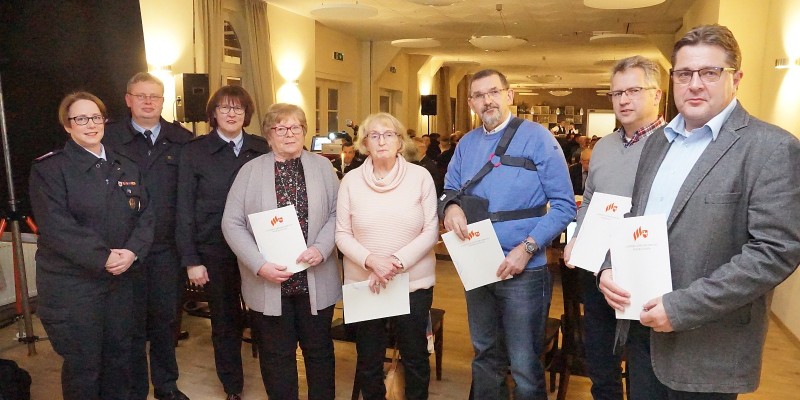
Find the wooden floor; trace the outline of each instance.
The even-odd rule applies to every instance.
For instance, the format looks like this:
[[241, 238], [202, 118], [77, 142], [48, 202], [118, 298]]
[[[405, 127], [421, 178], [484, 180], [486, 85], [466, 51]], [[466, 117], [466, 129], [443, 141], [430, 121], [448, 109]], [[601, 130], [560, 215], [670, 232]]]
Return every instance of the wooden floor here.
[[[433, 306], [445, 310], [443, 381], [437, 381], [432, 377], [430, 388], [430, 399], [467, 399], [470, 379], [470, 364], [472, 352], [466, 320], [466, 313], [463, 289], [451, 262], [439, 261]], [[224, 395], [215, 373], [210, 336], [210, 324], [208, 320], [187, 315], [184, 319], [184, 328], [190, 332], [190, 338], [180, 343], [177, 351], [181, 374], [178, 386], [193, 400], [224, 399]], [[800, 348], [787, 333], [773, 322], [770, 326], [766, 346], [761, 385], [757, 392], [738, 397], [744, 400], [795, 400], [800, 398]], [[16, 324], [0, 330], [0, 357], [14, 360], [31, 373], [33, 379], [32, 396], [34, 400], [60, 399], [60, 357], [55, 354], [47, 341], [39, 342], [37, 346], [38, 355], [27, 357], [27, 347], [15, 343]], [[350, 399], [355, 363], [355, 349], [353, 344], [336, 342], [335, 346], [336, 352], [336, 399]], [[245, 377], [244, 400], [266, 399], [257, 360], [251, 357], [249, 344], [243, 346]], [[588, 379], [581, 377], [573, 377], [570, 382], [567, 400], [590, 400]], [[560, 287], [554, 289], [551, 314], [557, 317], [563, 309]], [[301, 393], [305, 390], [302, 357], [298, 355], [302, 389]], [[34, 317], [35, 332], [43, 337], [44, 333], [38, 320]], [[432, 371], [435, 360], [431, 357]], [[554, 392], [549, 399], [556, 398]]]

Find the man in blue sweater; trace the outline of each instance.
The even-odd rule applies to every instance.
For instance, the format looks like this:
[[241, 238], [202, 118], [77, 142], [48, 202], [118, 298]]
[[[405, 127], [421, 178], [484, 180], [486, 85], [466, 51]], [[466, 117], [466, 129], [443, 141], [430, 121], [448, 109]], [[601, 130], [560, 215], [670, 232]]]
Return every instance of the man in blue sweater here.
[[[460, 142], [448, 167], [445, 183], [445, 190], [458, 191], [490, 160], [497, 165], [486, 176], [467, 190], [468, 194], [489, 199], [489, 213], [512, 215], [506, 211], [523, 211], [514, 217], [493, 219], [493, 225], [506, 258], [497, 268], [497, 277], [514, 277], [466, 292], [470, 332], [475, 354], [472, 364], [473, 394], [474, 399], [496, 399], [509, 398], [504, 381], [509, 366], [515, 382], [514, 399], [546, 400], [543, 367], [539, 361], [551, 290], [544, 247], [563, 231], [577, 213], [567, 166], [562, 151], [552, 134], [539, 124], [523, 120], [504, 155], [522, 162], [523, 166], [509, 166], [493, 153], [513, 117], [510, 110], [514, 95], [504, 75], [496, 70], [484, 70], [473, 75], [470, 85], [469, 100], [472, 110], [481, 117], [483, 125], [467, 133]], [[444, 227], [463, 239], [467, 234], [467, 219], [457, 200], [443, 196]], [[514, 219], [530, 210], [542, 210], [536, 216]], [[550, 207], [545, 213], [544, 206], [549, 203]]]

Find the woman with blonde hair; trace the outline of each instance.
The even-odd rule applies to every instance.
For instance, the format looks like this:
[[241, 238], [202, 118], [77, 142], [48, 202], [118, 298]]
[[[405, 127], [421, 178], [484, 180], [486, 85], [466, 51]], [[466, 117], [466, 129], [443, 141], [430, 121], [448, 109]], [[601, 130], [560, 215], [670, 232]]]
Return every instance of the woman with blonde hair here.
[[[361, 123], [356, 145], [361, 152], [368, 155], [363, 165], [344, 177], [339, 190], [336, 223], [336, 243], [344, 256], [344, 284], [368, 280], [370, 289], [377, 294], [396, 274], [409, 273], [409, 288], [410, 314], [393, 317], [396, 341], [405, 367], [406, 386], [406, 399], [427, 399], [430, 376], [426, 335], [427, 324], [433, 296], [435, 260], [433, 249], [438, 237], [438, 221], [436, 211], [436, 193], [433, 180], [427, 170], [404, 159], [402, 155], [404, 149], [413, 146], [402, 124], [389, 113], [377, 113], [369, 116]], [[388, 343], [385, 319], [378, 319], [356, 323], [357, 376], [364, 400], [384, 399], [383, 360]]]

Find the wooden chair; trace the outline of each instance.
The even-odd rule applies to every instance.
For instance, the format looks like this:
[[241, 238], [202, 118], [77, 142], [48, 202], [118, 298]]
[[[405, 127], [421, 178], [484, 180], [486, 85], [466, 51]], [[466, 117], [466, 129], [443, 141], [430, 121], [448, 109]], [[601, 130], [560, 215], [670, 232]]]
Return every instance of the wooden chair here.
[[[430, 311], [432, 330], [434, 338], [434, 344], [436, 380], [441, 381], [443, 354], [443, 320], [445, 311], [441, 309], [431, 308]], [[333, 321], [331, 329], [331, 337], [336, 340], [355, 343], [356, 338], [354, 326], [345, 324], [342, 318], [338, 318]], [[353, 390], [351, 396], [351, 400], [358, 400], [360, 393], [360, 385], [356, 374], [354, 377]], [[396, 340], [391, 336], [393, 336], [390, 329], [389, 346], [386, 348], [394, 348]]]
[[550, 366], [551, 378], [551, 386], [553, 374], [559, 374], [557, 400], [564, 400], [566, 397], [570, 376], [574, 374], [586, 376], [583, 332], [583, 321], [581, 312], [582, 294], [579, 276], [580, 270], [567, 268], [562, 258], [559, 262], [559, 273], [561, 281], [564, 310], [560, 320], [563, 335], [562, 346]]

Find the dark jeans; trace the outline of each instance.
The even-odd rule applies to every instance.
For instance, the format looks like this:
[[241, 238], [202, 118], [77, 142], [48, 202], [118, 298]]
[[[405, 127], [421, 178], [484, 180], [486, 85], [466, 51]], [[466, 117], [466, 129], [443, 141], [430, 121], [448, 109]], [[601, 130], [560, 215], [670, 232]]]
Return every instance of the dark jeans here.
[[733, 400], [737, 399], [738, 394], [724, 393], [697, 393], [672, 390], [659, 381], [653, 371], [650, 353], [650, 328], [645, 327], [636, 321], [631, 321], [627, 345], [629, 379], [631, 387], [630, 400]]
[[102, 282], [93, 282], [92, 278], [82, 279], [69, 278], [51, 288], [47, 285], [39, 285], [40, 300], [38, 313], [54, 350], [63, 357], [61, 376], [63, 400], [128, 400], [130, 385], [129, 363], [132, 321], [128, 316], [132, 302], [131, 277], [126, 273], [114, 278], [114, 283]]
[[210, 281], [205, 285], [211, 316], [212, 338], [216, 370], [225, 392], [229, 394], [238, 394], [243, 392], [243, 373], [241, 351], [244, 320], [240, 297], [241, 289], [241, 278], [236, 259], [228, 257], [216, 257], [212, 255], [202, 254], [202, 259], [207, 269]]
[[617, 322], [614, 309], [609, 306], [597, 288], [595, 275], [589, 271], [579, 270], [584, 304], [584, 339], [587, 373], [592, 382], [591, 394], [594, 400], [623, 400], [623, 391], [621, 373], [621, 356], [613, 354], [616, 324]]
[[143, 260], [138, 270], [132, 271], [134, 280], [134, 305], [132, 314], [136, 325], [133, 331], [133, 340], [131, 356], [131, 375], [132, 381], [131, 400], [146, 400], [149, 392], [147, 341], [150, 341], [149, 354], [150, 377], [155, 391], [159, 393], [177, 390], [178, 366], [176, 359], [174, 334], [177, 322], [177, 309], [186, 277], [185, 269], [181, 268], [177, 254], [173, 249], [150, 254]]
[[[427, 399], [430, 379], [430, 368], [426, 332], [433, 295], [433, 288], [419, 289], [409, 294], [410, 314], [391, 317], [399, 351], [405, 374], [405, 396], [409, 400]], [[383, 368], [388, 342], [388, 333], [386, 327], [388, 321], [384, 318], [356, 323], [357, 372], [363, 400], [384, 400], [386, 394], [384, 382]]]
[[334, 348], [330, 332], [334, 306], [318, 311], [318, 315], [312, 315], [308, 295], [282, 297], [282, 316], [267, 316], [253, 310], [249, 311], [253, 332], [257, 340], [260, 357], [261, 374], [269, 398], [287, 400], [298, 399], [299, 395], [296, 359], [296, 350], [298, 342], [302, 350], [305, 366], [309, 400], [332, 400], [335, 396], [335, 369]]
[[472, 364], [472, 390], [474, 399], [509, 399], [505, 378], [509, 368], [516, 385], [513, 398], [520, 400], [547, 400], [547, 395], [545, 387], [544, 370], [540, 358], [551, 291], [550, 274], [545, 266], [534, 270], [526, 270], [513, 278], [467, 291], [466, 296], [470, 334], [475, 354]]

